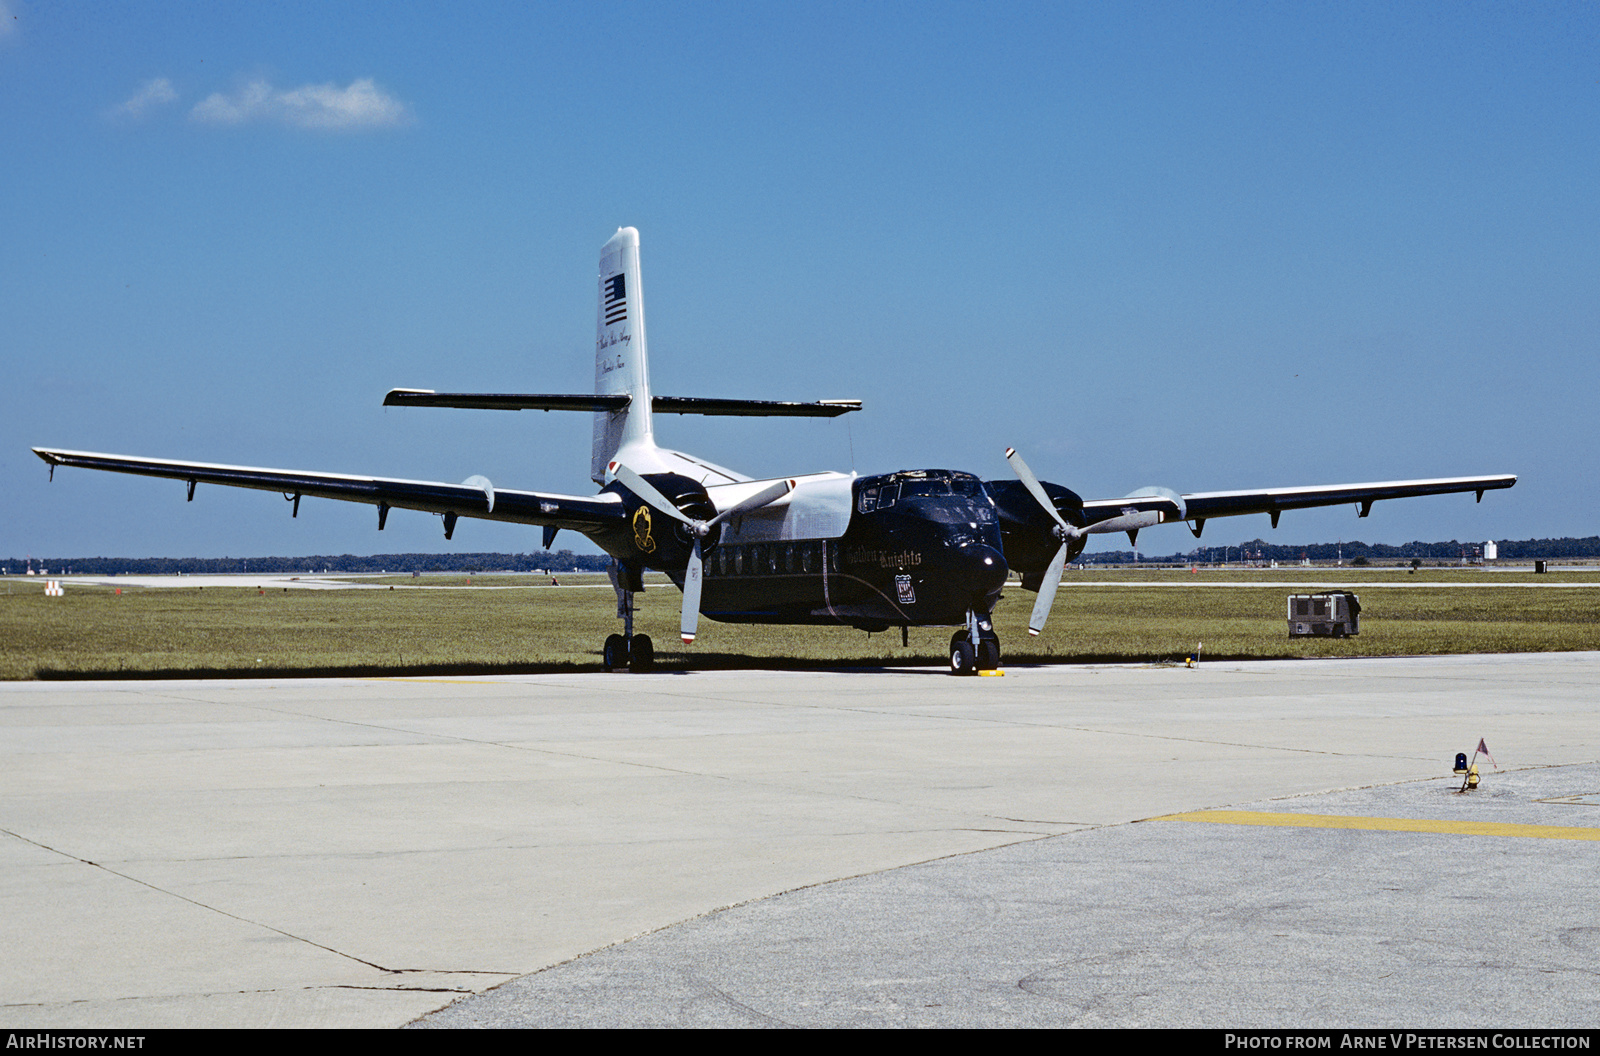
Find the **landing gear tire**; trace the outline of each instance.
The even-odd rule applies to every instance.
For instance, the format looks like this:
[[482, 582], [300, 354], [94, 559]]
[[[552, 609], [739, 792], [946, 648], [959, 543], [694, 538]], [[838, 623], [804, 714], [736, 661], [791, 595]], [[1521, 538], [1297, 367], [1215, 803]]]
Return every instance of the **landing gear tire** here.
[[997, 637], [985, 637], [980, 640], [976, 660], [977, 670], [998, 670], [1000, 660], [1000, 645]]
[[950, 667], [952, 675], [961, 676], [974, 675], [977, 670], [976, 659], [972, 645], [965, 632], [960, 632], [952, 638], [950, 646]]
[[628, 664], [629, 670], [633, 673], [646, 673], [653, 669], [654, 657], [653, 640], [646, 634], [635, 634], [632, 640], [632, 646]]
[[627, 639], [622, 634], [612, 634], [606, 638], [603, 649], [603, 668], [608, 671], [615, 671], [630, 665], [630, 659]]

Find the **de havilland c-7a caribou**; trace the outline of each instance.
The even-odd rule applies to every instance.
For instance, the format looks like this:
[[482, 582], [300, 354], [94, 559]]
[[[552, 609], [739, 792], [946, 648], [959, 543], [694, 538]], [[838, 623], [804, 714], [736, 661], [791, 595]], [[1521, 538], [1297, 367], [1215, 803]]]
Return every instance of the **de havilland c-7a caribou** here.
[[833, 416], [861, 409], [859, 400], [801, 403], [654, 396], [650, 389], [637, 230], [623, 227], [600, 250], [595, 395], [478, 394], [395, 388], [383, 402], [397, 406], [593, 412], [592, 476], [600, 493], [586, 497], [497, 488], [479, 475], [458, 484], [225, 465], [41, 448], [34, 451], [53, 467], [72, 466], [185, 480], [191, 501], [197, 482], [282, 492], [297, 508], [303, 495], [374, 504], [381, 530], [392, 507], [441, 514], [447, 540], [462, 516], [541, 525], [546, 549], [560, 528], [583, 533], [613, 558], [612, 574], [623, 631], [604, 642], [604, 667], [647, 671], [654, 660], [651, 639], [633, 631], [634, 597], [648, 568], [664, 572], [682, 589], [681, 637], [693, 643], [700, 614], [726, 622], [841, 625], [873, 631], [914, 626], [954, 626], [949, 665], [955, 675], [997, 669], [1001, 652], [990, 617], [1011, 570], [1036, 594], [1029, 634], [1043, 630], [1065, 563], [1083, 550], [1089, 534], [1137, 531], [1164, 522], [1185, 521], [1197, 538], [1210, 518], [1267, 512], [1275, 528], [1282, 510], [1352, 503], [1364, 518], [1378, 499], [1509, 489], [1517, 477], [1505, 475], [1186, 494], [1146, 487], [1124, 497], [1085, 501], [1068, 488], [1039, 480], [1015, 450], [1005, 452], [1017, 480], [981, 480], [971, 473], [940, 469], [905, 470], [868, 476], [822, 471], [763, 481], [656, 444], [651, 413], [763, 416]]

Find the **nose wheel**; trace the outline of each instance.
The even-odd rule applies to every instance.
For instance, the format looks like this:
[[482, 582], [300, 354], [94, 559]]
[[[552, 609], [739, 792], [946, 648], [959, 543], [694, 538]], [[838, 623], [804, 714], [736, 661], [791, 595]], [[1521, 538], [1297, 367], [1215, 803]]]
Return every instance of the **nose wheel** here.
[[959, 676], [974, 675], [981, 671], [999, 669], [1000, 644], [988, 614], [969, 613], [968, 627], [953, 634], [950, 643], [950, 674]]

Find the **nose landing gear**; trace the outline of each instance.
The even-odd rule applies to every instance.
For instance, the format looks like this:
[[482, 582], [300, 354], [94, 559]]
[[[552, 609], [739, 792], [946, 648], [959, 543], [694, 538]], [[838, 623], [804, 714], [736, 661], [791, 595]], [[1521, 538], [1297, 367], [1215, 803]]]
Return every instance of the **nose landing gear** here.
[[968, 627], [955, 633], [950, 641], [950, 674], [959, 676], [974, 675], [981, 671], [999, 670], [1000, 645], [989, 613], [968, 612]]

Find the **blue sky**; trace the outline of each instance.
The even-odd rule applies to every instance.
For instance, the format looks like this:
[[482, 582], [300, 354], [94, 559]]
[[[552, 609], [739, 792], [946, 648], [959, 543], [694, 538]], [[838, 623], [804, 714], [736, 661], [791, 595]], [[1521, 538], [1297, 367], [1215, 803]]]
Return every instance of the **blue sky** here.
[[[656, 392], [780, 399], [863, 398], [865, 411], [831, 423], [662, 417], [659, 440], [753, 474], [947, 466], [1005, 478], [1004, 447], [1015, 445], [1039, 474], [1094, 499], [1154, 484], [1185, 491], [1517, 472], [1513, 492], [1381, 504], [1362, 522], [1350, 508], [1211, 522], [1203, 542], [1526, 538], [1600, 533], [1594, 420], [1600, 379], [1600, 5], [1548, 4], [136, 4], [0, 1], [0, 556], [186, 556], [538, 549], [538, 530], [464, 521], [448, 544], [436, 518], [397, 511], [380, 536], [370, 507], [308, 499], [296, 521], [273, 495], [206, 487], [187, 505], [181, 483], [45, 468], [30, 445], [451, 481], [482, 473], [498, 486], [590, 493], [586, 415], [382, 409], [388, 387], [527, 392], [591, 391], [596, 251], [619, 225], [639, 227]], [[1143, 534], [1140, 549], [1161, 554], [1196, 545], [1181, 527]]]

